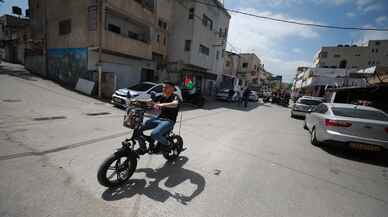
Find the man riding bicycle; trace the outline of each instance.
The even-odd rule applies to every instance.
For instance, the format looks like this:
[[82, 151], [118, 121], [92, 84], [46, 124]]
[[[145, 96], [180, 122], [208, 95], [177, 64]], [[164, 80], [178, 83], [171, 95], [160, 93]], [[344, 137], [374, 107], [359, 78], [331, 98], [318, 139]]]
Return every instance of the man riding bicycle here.
[[151, 138], [158, 142], [158, 145], [154, 151], [156, 152], [160, 150], [165, 151], [169, 151], [170, 146], [169, 142], [165, 136], [173, 129], [179, 110], [179, 105], [181, 102], [179, 96], [174, 93], [174, 87], [175, 87], [174, 83], [168, 81], [163, 83], [163, 94], [155, 99], [151, 103], [154, 108], [161, 111], [159, 115], [156, 117], [151, 118], [146, 121], [143, 126], [143, 130], [154, 129], [151, 133]]

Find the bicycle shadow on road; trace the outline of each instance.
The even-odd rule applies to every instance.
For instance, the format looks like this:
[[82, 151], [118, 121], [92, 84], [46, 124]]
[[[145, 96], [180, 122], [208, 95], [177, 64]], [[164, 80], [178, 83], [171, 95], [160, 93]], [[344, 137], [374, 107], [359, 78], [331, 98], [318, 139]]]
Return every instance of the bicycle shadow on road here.
[[[108, 189], [102, 193], [102, 198], [107, 201], [113, 201], [132, 197], [137, 194], [146, 196], [156, 201], [164, 202], [171, 197], [181, 204], [185, 205], [201, 193], [203, 192], [206, 182], [203, 176], [196, 172], [181, 167], [188, 161], [188, 157], [181, 156], [174, 162], [167, 162], [160, 168], [155, 169], [147, 168], [137, 169], [135, 173], [145, 173], [147, 179], [132, 179], [122, 186], [116, 188]], [[194, 184], [195, 189], [192, 193], [188, 195], [181, 193], [174, 192], [173, 188], [179, 186], [179, 189], [192, 186]], [[186, 186], [182, 186], [185, 181], [190, 181], [190, 185]], [[163, 188], [160, 186], [164, 180]]]

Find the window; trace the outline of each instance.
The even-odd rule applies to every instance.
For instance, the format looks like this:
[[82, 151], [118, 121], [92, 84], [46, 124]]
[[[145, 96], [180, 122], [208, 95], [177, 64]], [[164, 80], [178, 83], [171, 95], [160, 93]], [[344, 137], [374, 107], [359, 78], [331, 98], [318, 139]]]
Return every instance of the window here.
[[146, 91], [150, 89], [155, 86], [155, 85], [147, 83], [142, 83], [135, 85], [128, 88], [128, 89], [136, 91]]
[[354, 55], [359, 57], [360, 55], [361, 54], [356, 54]]
[[376, 53], [378, 53], [378, 49], [376, 47], [375, 52]]
[[154, 5], [154, 0], [143, 0], [144, 4], [144, 8], [149, 9], [147, 10], [153, 11], [155, 6]]
[[223, 35], [223, 31], [221, 27], [219, 30], [219, 37], [221, 38]]
[[374, 53], [375, 50], [373, 48], [371, 52]]
[[[115, 33], [119, 34], [121, 33], [121, 29], [120, 27], [113, 24], [108, 24], [108, 30]], [[128, 36], [131, 37], [129, 33], [128, 31]], [[135, 34], [137, 35], [136, 32]]]
[[226, 61], [225, 64], [225, 66], [229, 67], [231, 63], [229, 62], [231, 61]]
[[217, 61], [219, 58], [219, 51], [217, 49], [216, 56]]
[[323, 51], [318, 55], [322, 58], [327, 58], [328, 54], [328, 52], [324, 51]]
[[199, 49], [200, 53], [205, 54], [205, 55], [209, 56], [210, 51], [209, 48], [203, 45], [200, 45]]
[[163, 45], [166, 45], [166, 37], [164, 37], [163, 40]]
[[150, 90], [150, 92], [153, 91], [157, 93], [162, 93], [163, 87], [162, 85], [158, 85], [156, 86]]
[[159, 18], [158, 25], [159, 27], [163, 29], [167, 29], [167, 23], [163, 21], [160, 19]]
[[332, 110], [334, 114], [334, 115], [338, 116], [347, 117], [357, 118], [364, 119], [376, 120], [383, 121], [388, 121], [388, 116], [381, 112], [372, 110], [364, 110], [355, 108], [333, 107]]
[[204, 14], [203, 15], [202, 22], [205, 27], [209, 27], [210, 30], [214, 29], [213, 28], [213, 21], [208, 17]]
[[321, 100], [307, 99], [303, 99], [301, 98], [297, 100], [297, 103], [306, 105], [315, 106], [321, 104], [322, 102]]
[[338, 54], [335, 54], [334, 57], [335, 58], [339, 58], [342, 57]]
[[327, 106], [324, 104], [319, 104], [316, 109], [317, 114], [318, 113], [325, 114], [328, 110]]
[[59, 35], [65, 35], [71, 33], [71, 19], [67, 19], [67, 20], [60, 21], [59, 24]]
[[185, 45], [184, 50], [186, 51], [190, 51], [191, 49], [191, 40], [185, 40]]
[[380, 44], [380, 41], [376, 41], [375, 44], [377, 46], [381, 45]]
[[[134, 32], [128, 31], [128, 37], [136, 40], [139, 40], [139, 34], [138, 34]], [[121, 32], [116, 32], [116, 33], [120, 33]], [[118, 30], [120, 31], [120, 29]], [[111, 29], [110, 31], [112, 31]]]
[[189, 11], [189, 19], [193, 19], [194, 17], [194, 8], [190, 8]]
[[247, 68], [248, 67], [248, 63], [243, 63], [242, 66], [242, 68]]
[[156, 39], [157, 42], [161, 41], [160, 40], [160, 34], [158, 32]]

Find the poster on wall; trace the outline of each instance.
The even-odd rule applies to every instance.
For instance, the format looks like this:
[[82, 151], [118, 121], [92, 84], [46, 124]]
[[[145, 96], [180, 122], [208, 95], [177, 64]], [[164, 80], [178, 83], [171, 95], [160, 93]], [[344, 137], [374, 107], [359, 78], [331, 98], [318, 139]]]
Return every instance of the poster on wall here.
[[48, 49], [48, 78], [73, 87], [75, 86], [81, 74], [87, 72], [87, 66], [88, 68], [87, 59], [87, 54], [88, 50], [85, 48], [56, 48], [54, 49]]

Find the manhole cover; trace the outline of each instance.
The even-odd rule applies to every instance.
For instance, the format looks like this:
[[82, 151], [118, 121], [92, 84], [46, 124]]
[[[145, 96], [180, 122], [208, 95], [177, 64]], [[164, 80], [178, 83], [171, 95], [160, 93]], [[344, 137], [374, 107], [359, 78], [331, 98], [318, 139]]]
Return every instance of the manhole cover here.
[[1, 101], [6, 102], [13, 103], [17, 102], [21, 102], [21, 100], [19, 99], [5, 99]]
[[109, 112], [98, 112], [94, 113], [86, 113], [86, 115], [90, 116], [94, 116], [105, 115], [112, 114]]
[[49, 117], [43, 117], [35, 118], [32, 120], [38, 121], [51, 120], [62, 119], [66, 119], [66, 117], [64, 116], [53, 116]]

